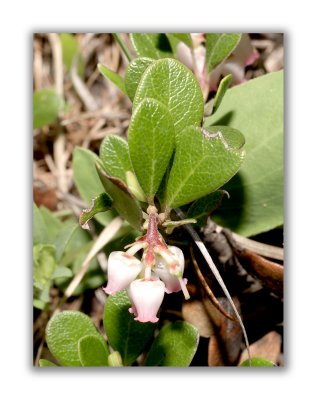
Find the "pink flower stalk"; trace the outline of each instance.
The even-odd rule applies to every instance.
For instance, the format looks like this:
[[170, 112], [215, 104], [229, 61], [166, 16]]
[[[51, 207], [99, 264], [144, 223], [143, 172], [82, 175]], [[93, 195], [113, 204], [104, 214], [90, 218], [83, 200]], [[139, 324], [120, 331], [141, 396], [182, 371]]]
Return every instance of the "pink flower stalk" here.
[[163, 282], [159, 280], [151, 280], [137, 279], [132, 282], [129, 287], [127, 291], [129, 297], [132, 304], [132, 307], [128, 310], [135, 315], [135, 320], [141, 322], [150, 322], [154, 323], [158, 321], [157, 314], [163, 300], [164, 294], [164, 290], [165, 286]]
[[131, 255], [125, 253], [121, 251], [115, 251], [110, 254], [108, 261], [108, 282], [106, 288], [103, 290], [108, 294], [112, 295], [119, 291], [127, 288], [131, 282], [135, 280], [141, 271], [143, 266], [141, 262], [135, 257]]

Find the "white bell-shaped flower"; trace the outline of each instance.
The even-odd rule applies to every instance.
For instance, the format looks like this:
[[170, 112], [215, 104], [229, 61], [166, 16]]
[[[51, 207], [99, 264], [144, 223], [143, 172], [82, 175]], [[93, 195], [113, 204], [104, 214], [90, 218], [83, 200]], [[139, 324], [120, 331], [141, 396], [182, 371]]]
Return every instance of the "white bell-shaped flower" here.
[[[165, 259], [160, 255], [156, 257], [156, 264], [155, 271], [159, 277], [165, 284], [165, 289], [166, 293], [178, 292], [178, 291], [182, 290], [179, 278], [178, 278], [170, 272], [170, 265], [166, 261], [166, 257]], [[181, 249], [175, 246], [168, 246], [168, 250], [172, 253], [172, 259], [178, 263], [178, 267], [177, 270], [181, 278], [183, 274], [185, 261], [183, 253]]]
[[110, 254], [108, 261], [108, 282], [106, 288], [103, 290], [108, 294], [113, 295], [117, 292], [121, 290], [126, 289], [132, 281], [136, 279], [143, 267], [143, 265], [140, 260], [133, 256], [121, 251], [115, 251]]
[[152, 322], [154, 323], [158, 321], [157, 314], [164, 297], [164, 290], [165, 286], [163, 282], [159, 280], [149, 280], [139, 279], [133, 281], [128, 288], [127, 292], [133, 306], [128, 310], [136, 316], [134, 319], [140, 322]]

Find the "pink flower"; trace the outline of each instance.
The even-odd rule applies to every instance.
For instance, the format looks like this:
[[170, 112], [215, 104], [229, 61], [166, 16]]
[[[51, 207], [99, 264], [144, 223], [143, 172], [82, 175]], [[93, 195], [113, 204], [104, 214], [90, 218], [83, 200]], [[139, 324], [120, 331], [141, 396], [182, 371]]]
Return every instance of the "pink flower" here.
[[103, 290], [108, 294], [112, 295], [121, 290], [127, 288], [132, 281], [137, 278], [143, 267], [142, 263], [135, 257], [125, 253], [121, 251], [115, 251], [110, 254], [108, 261], [108, 282], [106, 288]]
[[165, 284], [165, 289], [166, 293], [178, 292], [178, 291], [182, 290], [179, 279], [180, 278], [182, 279], [184, 268], [185, 261], [184, 260], [184, 256], [182, 250], [175, 246], [168, 246], [168, 250], [172, 253], [172, 257], [177, 263], [177, 277], [173, 274], [173, 270], [175, 263], [170, 266], [162, 256], [156, 256], [156, 266], [155, 271], [159, 277]]
[[164, 294], [164, 290], [165, 286], [163, 282], [159, 280], [148, 280], [139, 279], [132, 281], [127, 291], [129, 297], [132, 304], [132, 306], [128, 311], [136, 316], [134, 319], [140, 322], [152, 322], [154, 323], [158, 321], [157, 314], [163, 300]]

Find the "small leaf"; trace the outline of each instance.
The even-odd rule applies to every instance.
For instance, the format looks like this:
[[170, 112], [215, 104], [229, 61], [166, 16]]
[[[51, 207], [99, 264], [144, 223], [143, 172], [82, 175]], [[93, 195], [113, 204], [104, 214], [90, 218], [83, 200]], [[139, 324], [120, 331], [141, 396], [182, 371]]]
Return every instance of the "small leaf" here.
[[154, 61], [152, 58], [144, 57], [140, 57], [133, 60], [127, 67], [124, 80], [125, 84], [126, 91], [130, 99], [133, 101], [137, 88], [143, 74], [148, 67]]
[[163, 59], [152, 63], [143, 74], [135, 95], [133, 106], [134, 109], [146, 98], [156, 99], [165, 105], [169, 111], [174, 123], [176, 135], [181, 134], [182, 130], [187, 127], [193, 125], [200, 125], [204, 111], [204, 102], [201, 89], [193, 73], [179, 61], [172, 59]]
[[215, 113], [219, 107], [226, 92], [232, 80], [232, 75], [230, 74], [228, 75], [227, 75], [222, 79], [220, 83], [215, 97], [214, 100], [212, 113]]
[[57, 267], [54, 272], [52, 276], [52, 279], [61, 278], [68, 278], [73, 276], [72, 270], [68, 268], [63, 266], [57, 266]]
[[150, 202], [157, 190], [167, 168], [174, 149], [175, 133], [172, 119], [166, 107], [161, 103], [152, 99], [144, 99], [135, 110], [132, 116], [128, 134], [128, 140], [132, 164], [138, 180], [145, 194]]
[[81, 364], [85, 367], [104, 366], [108, 366], [108, 361], [109, 351], [105, 342], [102, 338], [94, 335], [88, 335], [81, 338], [78, 342], [78, 351]]
[[228, 193], [222, 190], [218, 190], [205, 196], [197, 200], [191, 205], [186, 214], [187, 218], [194, 218], [197, 220], [204, 220], [208, 216], [214, 211], [219, 208], [220, 205], [224, 196]]
[[88, 221], [94, 216], [98, 213], [103, 212], [109, 210], [112, 204], [112, 200], [108, 194], [107, 193], [103, 193], [93, 198], [91, 201], [90, 207], [86, 209], [82, 210], [82, 211], [79, 218], [79, 222], [82, 228], [86, 229], [87, 227], [88, 229]]
[[56, 121], [60, 112], [64, 109], [64, 101], [62, 97], [55, 91], [51, 89], [44, 89], [34, 93], [33, 96], [33, 125], [34, 129], [38, 128], [42, 128], [43, 126], [48, 125]]
[[230, 199], [224, 201], [221, 207], [213, 217], [217, 223], [230, 229], [243, 236], [250, 236], [273, 229], [283, 224], [284, 203], [283, 142], [284, 119], [283, 114], [283, 71], [278, 71], [249, 81], [228, 90], [217, 113], [206, 119], [204, 126], [223, 124], [242, 130], [246, 140], [245, 148], [247, 156], [240, 171], [224, 188], [230, 195]]
[[48, 360], [44, 359], [40, 359], [39, 362], [39, 366], [42, 367], [57, 367], [59, 366], [54, 363]]
[[111, 176], [116, 177], [126, 182], [126, 171], [133, 171], [132, 163], [131, 163], [128, 144], [126, 140], [116, 135], [107, 135], [105, 139], [102, 142], [100, 148], [100, 158], [107, 173]]
[[50, 282], [56, 267], [56, 250], [54, 246], [47, 244], [38, 244], [33, 247], [33, 283], [36, 288], [42, 291]]
[[127, 220], [131, 226], [140, 231], [141, 226], [142, 216], [142, 210], [139, 203], [132, 194], [127, 187], [124, 182], [117, 178], [107, 175], [99, 163], [96, 163], [96, 168], [100, 179], [106, 191], [111, 197], [113, 201], [112, 205], [123, 219]]
[[206, 36], [206, 63], [208, 68], [208, 72], [211, 72], [215, 67], [226, 59], [231, 54], [238, 44], [241, 38], [241, 34], [233, 34], [223, 33], [219, 34], [213, 33], [207, 33]]
[[185, 367], [189, 366], [194, 356], [198, 346], [199, 336], [197, 329], [192, 325], [183, 321], [176, 321], [165, 326], [161, 329], [158, 335], [155, 339], [152, 345], [145, 361], [145, 366], [164, 366]]
[[[87, 205], [90, 204], [91, 199], [97, 196], [104, 191], [104, 187], [100, 181], [98, 174], [95, 167], [95, 163], [100, 160], [95, 153], [87, 149], [76, 147], [73, 154], [73, 178], [77, 189], [83, 199]], [[114, 212], [110, 211], [101, 214], [97, 214], [94, 218], [103, 225], [108, 225], [114, 216]]]
[[124, 366], [131, 365], [142, 352], [153, 334], [157, 324], [149, 323], [142, 323], [134, 320], [134, 317], [130, 314], [128, 310], [131, 306], [130, 301], [125, 291], [120, 291], [116, 295], [108, 297], [104, 310], [104, 326], [110, 346], [121, 354]]
[[71, 70], [74, 57], [78, 54], [78, 61], [77, 68], [79, 76], [83, 77], [84, 73], [84, 62], [82, 57], [79, 53], [79, 46], [73, 34], [67, 33], [62, 33], [59, 35], [62, 48], [63, 60], [63, 64], [65, 65], [67, 72], [70, 72]]
[[46, 243], [48, 239], [47, 236], [47, 231], [45, 223], [42, 215], [39, 209], [36, 205], [37, 204], [33, 203], [33, 243], [34, 245], [40, 243]]
[[158, 59], [168, 57], [173, 57], [173, 52], [170, 44], [165, 34], [161, 33], [131, 33], [130, 38], [133, 46], [140, 57], [149, 57], [154, 59]]
[[90, 335], [100, 338], [101, 336], [88, 316], [78, 311], [64, 311], [53, 316], [48, 323], [46, 330], [46, 339], [49, 349], [55, 358], [64, 366], [81, 366], [81, 364], [78, 349], [78, 341], [85, 336]]
[[[254, 367], [275, 367], [276, 365], [271, 361], [261, 357], [254, 357], [250, 359], [251, 363], [251, 366]], [[245, 360], [244, 362], [240, 364], [240, 367], [249, 367], [249, 360]]]
[[232, 128], [220, 126], [209, 128], [209, 131], [203, 130], [197, 127], [190, 127], [182, 132], [181, 140], [177, 140], [175, 155], [166, 190], [165, 204], [173, 208], [181, 206], [208, 194], [216, 190], [232, 178], [238, 170], [242, 162], [244, 153], [241, 149], [244, 143], [244, 137], [240, 132]]
[[125, 87], [124, 79], [119, 75], [115, 72], [111, 70], [107, 67], [104, 65], [99, 63], [98, 66], [98, 68], [101, 74], [107, 79], [108, 79], [117, 86], [117, 88], [121, 90], [124, 94], [127, 94]]
[[184, 42], [188, 47], [192, 47], [193, 46], [192, 39], [190, 33], [170, 33], [172, 34], [167, 34], [168, 38], [169, 36], [173, 36], [175, 37], [180, 41]]

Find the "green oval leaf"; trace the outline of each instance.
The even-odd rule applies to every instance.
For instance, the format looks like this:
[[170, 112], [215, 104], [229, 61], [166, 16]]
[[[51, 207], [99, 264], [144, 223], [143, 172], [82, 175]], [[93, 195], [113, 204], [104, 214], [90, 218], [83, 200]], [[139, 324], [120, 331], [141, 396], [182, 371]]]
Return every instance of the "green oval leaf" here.
[[209, 131], [196, 127], [190, 127], [184, 130], [178, 139], [176, 145], [176, 150], [173, 165], [169, 177], [166, 190], [165, 203], [173, 208], [181, 206], [208, 194], [216, 190], [223, 185], [235, 175], [242, 163], [244, 154], [241, 149], [244, 143], [244, 137], [240, 132], [232, 128], [218, 126], [207, 129]]
[[133, 46], [139, 56], [149, 57], [154, 59], [158, 59], [168, 57], [173, 57], [173, 51], [168, 39], [164, 33], [131, 33], [130, 38]]
[[104, 65], [99, 63], [98, 65], [98, 69], [102, 75], [116, 85], [118, 89], [120, 89], [123, 93], [127, 95], [127, 93], [125, 87], [124, 79], [119, 75], [115, 72], [111, 70], [107, 67]]
[[161, 103], [152, 99], [144, 99], [135, 110], [132, 116], [128, 134], [128, 140], [132, 164], [138, 180], [145, 194], [150, 202], [157, 190], [167, 168], [174, 149], [175, 135], [173, 121], [166, 107]]
[[40, 359], [39, 362], [39, 366], [42, 367], [57, 367], [59, 366], [54, 363], [48, 360], [44, 359]]
[[154, 341], [145, 361], [145, 366], [164, 366], [185, 367], [189, 366], [194, 356], [197, 349], [199, 338], [198, 330], [192, 325], [183, 321], [176, 321], [163, 327]]
[[42, 291], [48, 284], [50, 287], [50, 284], [52, 277], [57, 265], [56, 262], [56, 247], [48, 244], [38, 244], [33, 247], [33, 284], [35, 288]]
[[208, 68], [208, 72], [211, 72], [216, 66], [222, 62], [231, 54], [238, 44], [241, 38], [241, 34], [225, 33], [207, 33], [206, 36], [206, 63]]
[[126, 183], [126, 171], [133, 171], [133, 169], [130, 157], [128, 144], [126, 140], [116, 135], [108, 135], [102, 142], [100, 148], [100, 158], [107, 173], [111, 176], [116, 177], [120, 179]]
[[153, 334], [157, 324], [149, 323], [141, 323], [137, 321], [134, 321], [134, 317], [130, 314], [128, 310], [131, 306], [130, 301], [125, 291], [119, 291], [116, 295], [108, 297], [104, 310], [104, 326], [109, 343], [114, 350], [118, 351], [121, 355], [124, 365], [131, 365], [142, 352]]
[[154, 61], [152, 58], [144, 57], [140, 57], [133, 60], [127, 67], [124, 80], [127, 93], [131, 100], [133, 101], [137, 88], [143, 74], [148, 67]]
[[[89, 150], [84, 148], [76, 147], [73, 153], [73, 178], [77, 189], [84, 201], [89, 205], [91, 201], [91, 199], [99, 195], [104, 192], [104, 188], [100, 180], [97, 172], [95, 166], [96, 161], [100, 161], [96, 154]], [[97, 214], [94, 218], [103, 225], [108, 225], [114, 217], [114, 213], [110, 211], [101, 214]]]
[[167, 34], [168, 38], [170, 36], [172, 36], [176, 38], [180, 41], [184, 42], [188, 47], [192, 47], [193, 46], [192, 39], [190, 33], [170, 33], [172, 34]]
[[97, 161], [96, 167], [99, 178], [106, 191], [111, 197], [113, 201], [112, 205], [116, 210], [122, 218], [129, 222], [131, 226], [138, 230], [141, 230], [142, 212], [141, 207], [139, 203], [132, 194], [126, 185], [123, 181], [117, 178], [109, 176], [103, 169]]
[[[273, 362], [262, 357], [253, 357], [250, 359], [251, 363], [251, 366], [254, 367], [274, 367], [276, 366]], [[241, 367], [249, 367], [249, 360], [245, 360], [245, 361], [240, 364]]]
[[64, 366], [81, 366], [81, 364], [78, 349], [78, 341], [85, 336], [90, 335], [97, 337], [101, 337], [96, 328], [88, 316], [78, 311], [64, 311], [58, 314], [57, 314], [50, 319], [46, 328], [46, 339], [49, 349], [55, 358]]
[[173, 119], [176, 136], [185, 128], [192, 125], [200, 125], [204, 111], [204, 102], [202, 92], [198, 83], [192, 72], [179, 61], [172, 59], [163, 59], [152, 63], [146, 70], [143, 75], [137, 89], [134, 100], [134, 109], [138, 105], [146, 98], [156, 99], [165, 105], [168, 109]]
[[199, 221], [203, 220], [219, 207], [226, 192], [222, 190], [218, 190], [209, 194], [197, 200], [191, 205], [186, 214], [187, 218], [193, 218]]
[[60, 112], [64, 109], [64, 101], [62, 97], [55, 91], [51, 89], [44, 89], [33, 94], [33, 128], [40, 128], [46, 125], [48, 125], [56, 121]]
[[246, 139], [246, 158], [240, 171], [224, 188], [230, 193], [230, 199], [224, 201], [221, 207], [214, 216], [215, 220], [220, 224], [244, 236], [250, 236], [273, 229], [283, 224], [283, 206], [284, 200], [283, 193], [284, 189], [283, 160], [283, 70], [257, 78], [228, 90], [216, 114], [206, 119], [205, 126], [216, 124], [225, 124], [242, 130]]
[[[67, 72], [70, 72], [71, 70], [74, 57], [78, 54], [79, 50], [79, 46], [73, 34], [67, 33], [62, 33], [59, 35], [62, 48], [63, 62], [66, 68]], [[78, 63], [77, 68], [79, 76], [83, 77], [84, 73], [84, 62], [82, 57], [79, 53], [78, 58]]]
[[109, 351], [105, 342], [100, 335], [99, 337], [92, 335], [88, 335], [81, 338], [78, 342], [78, 349], [79, 357], [81, 364], [85, 367], [104, 366], [108, 366], [108, 361]]

